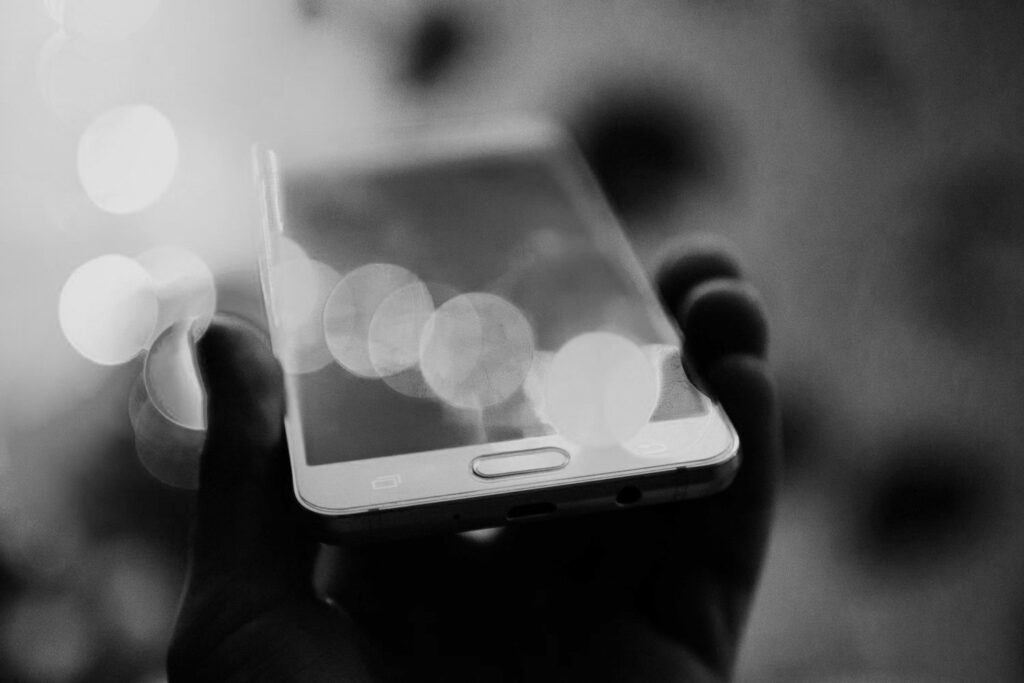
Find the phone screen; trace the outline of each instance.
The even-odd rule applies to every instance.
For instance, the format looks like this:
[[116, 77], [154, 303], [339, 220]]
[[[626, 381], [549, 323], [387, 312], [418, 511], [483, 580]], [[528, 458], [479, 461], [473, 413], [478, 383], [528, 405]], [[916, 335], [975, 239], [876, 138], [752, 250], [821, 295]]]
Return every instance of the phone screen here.
[[[264, 275], [274, 348], [287, 373], [289, 409], [299, 416], [309, 466], [556, 434], [605, 435], [597, 446], [627, 437], [648, 422], [701, 415], [708, 407], [682, 371], [677, 335], [657, 306], [621, 238], [593, 209], [594, 192], [587, 183], [578, 183], [549, 155], [523, 153], [440, 161], [424, 160], [359, 169], [285, 173], [281, 181], [283, 231], [272, 240]], [[599, 391], [590, 379], [607, 375]]]

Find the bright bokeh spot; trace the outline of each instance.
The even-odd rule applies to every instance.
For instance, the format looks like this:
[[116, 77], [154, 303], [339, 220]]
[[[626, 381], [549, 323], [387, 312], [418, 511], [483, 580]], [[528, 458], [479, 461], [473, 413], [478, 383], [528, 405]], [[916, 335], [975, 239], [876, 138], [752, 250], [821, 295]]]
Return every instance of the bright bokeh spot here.
[[48, 13], [70, 33], [83, 35], [93, 40], [120, 40], [126, 38], [140, 29], [153, 17], [160, 5], [160, 0], [44, 0]]
[[657, 405], [660, 389], [657, 372], [641, 348], [626, 338], [608, 332], [595, 332], [581, 335], [572, 339], [557, 352], [544, 379], [544, 410], [546, 418], [563, 436], [583, 446], [606, 447], [624, 442], [635, 435], [648, 423]]
[[144, 386], [151, 403], [165, 418], [182, 427], [195, 430], [205, 430], [205, 410], [202, 389], [190, 341], [190, 328], [188, 323], [179, 323], [168, 328], [156, 339], [146, 357], [143, 373]]
[[136, 261], [150, 274], [160, 305], [160, 311], [156, 334], [179, 322], [194, 321], [200, 334], [209, 326], [216, 308], [216, 291], [213, 273], [207, 264], [195, 253], [177, 246], [161, 246], [146, 251], [136, 257]]
[[[370, 330], [378, 310], [387, 299], [404, 287], [419, 284], [419, 279], [407, 269], [391, 264], [374, 263], [359, 267], [342, 278], [330, 295], [323, 310], [324, 331], [326, 342], [332, 356], [344, 368], [357, 376], [375, 378], [381, 376], [371, 357]], [[382, 341], [379, 335], [388, 327], [395, 328], [401, 326], [389, 317], [378, 323], [378, 342]], [[393, 311], [407, 303], [403, 297], [394, 303]], [[378, 351], [381, 361], [387, 355], [385, 351]], [[418, 298], [413, 294], [412, 299]]]
[[326, 264], [310, 258], [304, 263], [295, 258], [280, 264], [284, 267], [276, 272], [275, 306], [279, 325], [274, 331], [275, 347], [284, 370], [291, 374], [303, 374], [317, 371], [330, 363], [332, 358], [324, 333], [323, 312], [329, 297], [340, 279], [339, 273]]
[[136, 452], [141, 464], [155, 479], [169, 486], [191, 490], [198, 488], [200, 454], [205, 438], [205, 432], [180, 426], [170, 420], [154, 406], [145, 385], [145, 378], [140, 375], [129, 397], [129, 418], [133, 429]]
[[71, 345], [86, 358], [101, 365], [114, 365], [129, 361], [148, 346], [158, 320], [158, 299], [149, 273], [134, 260], [120, 255], [105, 255], [83, 264], [70, 275], [61, 292], [58, 311], [61, 329]]
[[179, 154], [178, 140], [170, 121], [154, 107], [147, 105], [132, 105], [114, 108], [98, 116], [83, 133], [78, 146], [78, 174], [86, 193], [98, 207], [112, 214], [127, 214], [143, 210], [158, 200], [169, 187], [177, 170]]
[[526, 402], [536, 419], [543, 423], [550, 423], [547, 417], [545, 405], [545, 382], [555, 356], [554, 352], [537, 350], [523, 386], [523, 392]]
[[368, 331], [368, 348], [371, 364], [379, 376], [388, 377], [417, 366], [419, 359], [419, 344], [423, 329], [434, 310], [434, 302], [426, 285], [418, 282], [400, 288], [381, 302], [373, 316]]
[[37, 86], [41, 96], [53, 113], [65, 121], [78, 124], [93, 117], [123, 96], [125, 85], [128, 81], [130, 62], [109, 47], [91, 42], [81, 37], [69, 36], [60, 29], [43, 44], [36, 65]]
[[532, 327], [515, 305], [498, 296], [484, 293], [471, 293], [455, 297], [438, 308], [426, 324], [420, 343], [420, 364], [424, 379], [437, 396], [458, 408], [481, 409], [498, 404], [512, 395], [523, 383], [533, 362], [534, 338]]
[[285, 237], [279, 237], [276, 247], [276, 254], [268, 270], [269, 287], [268, 292], [271, 300], [274, 324], [282, 330], [291, 331], [301, 328], [309, 323], [309, 319], [316, 315], [315, 298], [318, 286], [314, 262], [297, 243]]

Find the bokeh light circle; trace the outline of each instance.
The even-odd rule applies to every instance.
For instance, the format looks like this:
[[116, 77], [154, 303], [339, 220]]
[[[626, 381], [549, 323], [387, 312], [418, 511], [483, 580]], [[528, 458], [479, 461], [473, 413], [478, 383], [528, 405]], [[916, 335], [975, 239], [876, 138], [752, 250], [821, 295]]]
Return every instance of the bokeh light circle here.
[[149, 105], [130, 105], [111, 109], [97, 117], [84, 132], [79, 140], [77, 164], [80, 182], [91, 200], [102, 210], [115, 214], [128, 214], [143, 210], [158, 200], [169, 187], [177, 170], [179, 155], [178, 139], [171, 123], [161, 112]]
[[157, 334], [176, 323], [188, 321], [195, 325], [196, 333], [202, 333], [209, 325], [216, 310], [216, 287], [212, 271], [205, 261], [196, 254], [180, 246], [159, 246], [137, 255], [136, 260], [150, 275], [160, 303], [160, 313], [157, 328]]
[[284, 370], [291, 374], [301, 374], [314, 372], [328, 365], [333, 360], [325, 338], [323, 322], [323, 312], [328, 298], [339, 282], [341, 276], [327, 264], [310, 258], [304, 262], [294, 259], [281, 264], [283, 268], [276, 272], [277, 279], [275, 308], [279, 317], [279, 326], [273, 331], [275, 347]]
[[162, 483], [172, 487], [194, 490], [198, 487], [200, 455], [205, 439], [205, 431], [183, 427], [170, 420], [154, 404], [147, 390], [144, 376], [140, 375], [129, 396], [129, 418], [134, 434], [135, 449], [140, 462], [150, 475]]
[[202, 388], [190, 341], [190, 324], [178, 323], [168, 328], [154, 341], [146, 357], [143, 372], [144, 385], [150, 402], [166, 419], [182, 427], [195, 430], [205, 430], [205, 411]]
[[145, 349], [151, 339], [158, 320], [158, 299], [149, 273], [134, 260], [120, 255], [105, 255], [92, 260], [77, 268], [67, 280], [60, 294], [58, 312], [61, 329], [72, 347], [87, 359], [102, 365], [113, 365], [126, 362]]
[[557, 352], [544, 378], [544, 411], [546, 419], [565, 437], [583, 446], [606, 447], [622, 443], [634, 436], [648, 423], [656, 408], [660, 393], [658, 374], [648, 357], [638, 345], [621, 336], [606, 332], [591, 332], [572, 338]]
[[419, 344], [423, 329], [434, 310], [434, 303], [427, 286], [419, 281], [399, 288], [380, 303], [370, 322], [367, 338], [370, 361], [377, 374], [382, 377], [392, 376], [415, 366], [419, 363]]
[[523, 383], [532, 365], [535, 347], [533, 328], [515, 305], [496, 295], [484, 293], [470, 293], [454, 297], [438, 308], [426, 323], [420, 343], [420, 364], [424, 379], [437, 396], [458, 408], [481, 409], [498, 404], [511, 396]]
[[375, 263], [362, 266], [345, 275], [330, 294], [323, 310], [324, 333], [330, 353], [339, 364], [354, 375], [370, 378], [380, 377], [379, 371], [375, 368], [370, 349], [370, 329], [379, 307], [394, 293], [406, 286], [418, 284], [420, 279], [406, 269], [393, 264]]

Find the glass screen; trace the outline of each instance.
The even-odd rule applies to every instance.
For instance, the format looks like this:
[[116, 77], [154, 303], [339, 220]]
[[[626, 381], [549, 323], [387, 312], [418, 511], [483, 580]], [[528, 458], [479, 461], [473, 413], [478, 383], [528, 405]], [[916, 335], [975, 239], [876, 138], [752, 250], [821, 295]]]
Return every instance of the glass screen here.
[[580, 181], [554, 155], [504, 153], [451, 160], [420, 161], [351, 171], [286, 173], [281, 183], [283, 232], [273, 236], [265, 275], [275, 351], [288, 374], [289, 406], [300, 418], [308, 463], [314, 465], [557, 434], [588, 447], [600, 448], [628, 440], [648, 422], [704, 413], [704, 401], [683, 374], [674, 332], [655, 303], [623, 241], [588, 183]]

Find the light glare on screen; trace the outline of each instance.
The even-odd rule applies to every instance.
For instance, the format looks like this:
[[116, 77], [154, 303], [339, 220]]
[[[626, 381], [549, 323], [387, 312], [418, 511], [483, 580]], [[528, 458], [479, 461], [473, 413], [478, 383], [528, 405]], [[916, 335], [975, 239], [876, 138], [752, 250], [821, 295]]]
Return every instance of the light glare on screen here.
[[425, 325], [434, 311], [434, 302], [426, 285], [417, 282], [398, 289], [381, 302], [373, 316], [369, 326], [367, 340], [371, 363], [380, 377], [389, 377], [418, 365], [420, 338]]
[[[376, 314], [385, 300], [405, 286], [420, 284], [419, 277], [406, 269], [393, 264], [374, 263], [362, 266], [345, 275], [331, 293], [324, 308], [324, 332], [330, 353], [341, 366], [353, 374], [361, 377], [376, 378], [382, 376], [372, 360], [370, 345], [370, 331]], [[377, 323], [379, 328], [400, 326], [400, 322], [390, 318], [391, 314], [385, 314], [390, 317]], [[378, 359], [384, 365], [386, 352], [377, 351]], [[395, 306], [405, 305], [403, 299], [395, 302]], [[383, 341], [377, 336], [376, 342]]]
[[656, 370], [642, 349], [630, 340], [609, 332], [591, 332], [574, 337], [558, 351], [544, 377], [544, 414], [559, 433], [582, 446], [607, 447], [625, 442], [636, 434], [648, 423], [656, 408], [660, 393], [660, 387]]
[[298, 270], [278, 271], [279, 283], [290, 283], [284, 290], [279, 289], [278, 311], [283, 314], [286, 322], [277, 336], [279, 348], [279, 358], [285, 371], [292, 374], [303, 374], [317, 371], [328, 365], [333, 360], [325, 337], [322, 313], [330, 295], [340, 279], [340, 275], [328, 265], [310, 258], [306, 263], [300, 266], [298, 261], [291, 262]]
[[485, 293], [471, 293], [457, 296], [438, 308], [425, 326], [420, 345], [420, 360], [423, 376], [432, 390], [445, 401], [458, 408], [481, 409], [496, 405], [507, 399], [522, 386], [533, 362], [535, 347], [532, 327], [515, 305], [496, 295]]

